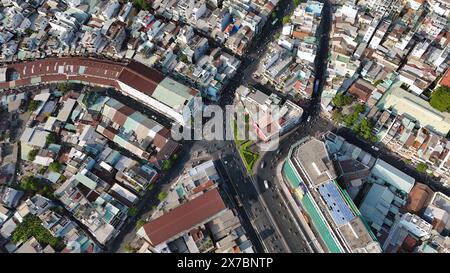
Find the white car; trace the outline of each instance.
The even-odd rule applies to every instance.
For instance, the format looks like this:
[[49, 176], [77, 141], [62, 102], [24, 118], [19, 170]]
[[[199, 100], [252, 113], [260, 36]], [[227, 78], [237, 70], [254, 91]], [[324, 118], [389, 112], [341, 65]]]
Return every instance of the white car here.
[[266, 180], [264, 180], [264, 183], [265, 189], [268, 189], [269, 187], [268, 181]]

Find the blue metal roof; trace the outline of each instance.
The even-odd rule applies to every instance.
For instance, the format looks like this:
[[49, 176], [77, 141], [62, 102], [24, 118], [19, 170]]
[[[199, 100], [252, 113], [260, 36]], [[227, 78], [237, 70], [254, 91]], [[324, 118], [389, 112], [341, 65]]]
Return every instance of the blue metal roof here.
[[328, 211], [329, 209], [331, 215], [337, 226], [340, 226], [347, 223], [356, 217], [351, 211], [348, 205], [343, 198], [338, 190], [336, 184], [331, 181], [323, 184], [319, 186], [319, 191], [322, 197], [325, 201], [328, 206]]

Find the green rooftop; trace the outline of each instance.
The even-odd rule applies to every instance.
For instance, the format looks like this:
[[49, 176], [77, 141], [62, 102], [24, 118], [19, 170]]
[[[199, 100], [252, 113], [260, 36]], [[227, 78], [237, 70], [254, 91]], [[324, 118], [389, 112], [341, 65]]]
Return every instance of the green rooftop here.
[[316, 38], [312, 36], [308, 36], [304, 38], [304, 42], [310, 44], [315, 44], [316, 42]]
[[337, 55], [337, 61], [347, 63], [349, 62], [350, 58], [345, 56], [339, 55]]
[[294, 168], [290, 162], [290, 160], [287, 160], [283, 166], [283, 172], [290, 184], [293, 189], [298, 188], [300, 184], [300, 178], [299, 178], [294, 170]]
[[97, 187], [97, 183], [89, 178], [83, 174], [81, 173], [77, 173], [75, 177], [75, 179], [81, 183], [85, 186], [92, 190], [93, 190]]
[[301, 201], [303, 207], [307, 212], [310, 217], [315, 228], [319, 233], [321, 238], [324, 242], [330, 253], [340, 253], [342, 252], [335, 240], [331, 234], [331, 231], [318, 211], [318, 210], [311, 199], [310, 193], [306, 193]]

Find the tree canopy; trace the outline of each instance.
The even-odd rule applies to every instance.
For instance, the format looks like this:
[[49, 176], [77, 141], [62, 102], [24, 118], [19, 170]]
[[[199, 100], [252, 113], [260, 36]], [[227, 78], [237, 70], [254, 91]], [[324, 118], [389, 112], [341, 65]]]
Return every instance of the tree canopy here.
[[139, 219], [136, 224], [136, 230], [139, 230], [144, 224], [145, 226], [146, 221], [143, 219]]
[[61, 93], [65, 94], [70, 90], [71, 86], [69, 83], [68, 83], [62, 82], [64, 83], [59, 83], [57, 84], [57, 88]]
[[40, 150], [34, 149], [29, 152], [27, 157], [29, 161], [34, 161], [39, 151]]
[[24, 30], [26, 31], [25, 32], [26, 36], [28, 36], [28, 37], [32, 35], [34, 32], [32, 29], [28, 28]]
[[42, 221], [38, 217], [31, 214], [27, 214], [29, 215], [25, 216], [22, 222], [18, 224], [12, 235], [12, 242], [17, 243], [26, 241], [33, 236], [40, 244], [44, 246], [49, 245], [55, 248], [60, 244], [61, 240], [62, 239], [52, 236], [51, 233], [42, 225]]
[[337, 94], [333, 99], [332, 101], [335, 106], [340, 108], [341, 107], [352, 104], [353, 98], [353, 97], [349, 95], [339, 94]]
[[51, 199], [54, 199], [53, 193], [53, 189], [46, 183], [40, 179], [34, 176], [29, 175], [23, 178], [20, 183], [20, 187], [22, 190], [31, 192], [41, 194], [41, 195]]
[[146, 0], [134, 0], [134, 3], [137, 9], [140, 10], [149, 10], [150, 8], [150, 7]]
[[358, 135], [364, 139], [372, 142], [376, 142], [377, 138], [373, 135], [372, 131], [373, 129], [373, 125], [371, 121], [370, 121], [366, 118], [364, 118], [360, 123], [355, 126], [354, 130]]
[[57, 134], [55, 132], [51, 132], [47, 135], [46, 140], [46, 144], [48, 145], [54, 143], [58, 142], [57, 141]]
[[353, 126], [358, 119], [359, 115], [359, 113], [355, 112], [353, 112], [353, 113], [346, 116], [345, 117], [343, 121], [344, 121], [345, 126], [349, 127]]
[[59, 162], [52, 162], [51, 164], [50, 162], [49, 169], [50, 171], [54, 172], [58, 172], [60, 171], [62, 166], [61, 165]]
[[418, 163], [416, 166], [416, 170], [422, 173], [425, 173], [426, 172], [428, 168], [427, 164], [423, 163]]
[[365, 106], [363, 104], [359, 103], [355, 106], [354, 111], [358, 113], [363, 113], [365, 110]]
[[450, 88], [445, 86], [441, 86], [432, 92], [430, 100], [430, 105], [434, 108], [442, 112], [450, 112]]
[[158, 194], [158, 199], [160, 202], [164, 201], [168, 194], [167, 192], [163, 191]]
[[36, 110], [37, 110], [41, 103], [41, 101], [33, 100], [29, 102], [28, 107], [28, 111], [32, 112]]

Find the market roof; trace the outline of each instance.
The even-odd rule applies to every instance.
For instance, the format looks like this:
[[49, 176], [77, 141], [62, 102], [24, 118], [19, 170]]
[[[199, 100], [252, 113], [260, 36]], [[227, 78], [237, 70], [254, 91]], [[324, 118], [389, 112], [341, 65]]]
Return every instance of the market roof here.
[[170, 78], [166, 78], [161, 81], [154, 91], [152, 97], [170, 107], [180, 113], [182, 109], [193, 97], [197, 95], [198, 91], [181, 84]]
[[155, 246], [168, 240], [183, 232], [188, 230], [207, 221], [219, 213], [226, 209], [226, 207], [217, 189], [213, 189], [185, 203], [168, 212], [156, 219], [151, 221], [143, 226], [147, 238], [152, 245]]

